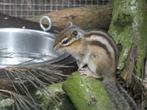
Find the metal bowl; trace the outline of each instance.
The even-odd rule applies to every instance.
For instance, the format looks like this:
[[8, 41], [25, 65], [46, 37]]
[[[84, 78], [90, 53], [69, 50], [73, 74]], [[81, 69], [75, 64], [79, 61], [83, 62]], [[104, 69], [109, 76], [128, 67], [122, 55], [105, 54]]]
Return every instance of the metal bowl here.
[[31, 64], [36, 63], [47, 62], [54, 63], [59, 61], [67, 57], [67, 54], [62, 53], [58, 53], [54, 51], [53, 46], [55, 35], [54, 34], [45, 32], [28, 29], [12, 28], [1, 28], [0, 31], [0, 67], [4, 67], [9, 66], [23, 64]]

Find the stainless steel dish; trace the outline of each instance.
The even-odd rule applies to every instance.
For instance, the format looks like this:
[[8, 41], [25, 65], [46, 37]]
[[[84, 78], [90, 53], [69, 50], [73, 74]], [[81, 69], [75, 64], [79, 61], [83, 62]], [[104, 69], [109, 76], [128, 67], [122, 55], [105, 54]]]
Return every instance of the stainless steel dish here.
[[[4, 67], [9, 66], [21, 64], [29, 64], [45, 62], [54, 63], [63, 59], [68, 55], [63, 53], [58, 53], [54, 51], [53, 46], [55, 35], [54, 34], [45, 32], [28, 29], [12, 28], [1, 28], [0, 31], [0, 67]], [[48, 29], [50, 29], [49, 27]]]

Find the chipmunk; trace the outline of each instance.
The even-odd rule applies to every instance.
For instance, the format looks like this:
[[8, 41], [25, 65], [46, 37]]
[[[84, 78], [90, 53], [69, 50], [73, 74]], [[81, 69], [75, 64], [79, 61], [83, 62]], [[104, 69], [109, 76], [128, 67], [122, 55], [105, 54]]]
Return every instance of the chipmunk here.
[[115, 72], [117, 67], [118, 59], [118, 51], [117, 46], [114, 40], [106, 33], [102, 31], [93, 31], [87, 32], [74, 25], [72, 25], [65, 29], [59, 34], [55, 40], [54, 46], [53, 47], [61, 51], [64, 51], [70, 54], [76, 59], [79, 70], [82, 70], [86, 68], [89, 68], [85, 70], [88, 71], [83, 73], [85, 74], [94, 77], [103, 79], [102, 82], [104, 86], [109, 94], [113, 103], [117, 110], [138, 110], [136, 103], [134, 101], [127, 93], [117, 82], [115, 76]]
[[114, 72], [115, 72], [118, 60], [118, 53], [116, 44], [112, 38], [106, 33], [102, 31], [96, 31], [86, 32], [76, 26], [71, 26], [61, 32], [55, 41], [54, 48], [57, 49], [64, 51], [65, 51], [70, 54], [76, 59], [79, 69], [80, 70], [84, 70], [85, 67], [89, 68], [85, 70], [89, 71], [87, 72], [84, 71], [84, 74], [95, 77], [101, 78], [105, 75], [109, 78], [111, 75], [112, 77]]

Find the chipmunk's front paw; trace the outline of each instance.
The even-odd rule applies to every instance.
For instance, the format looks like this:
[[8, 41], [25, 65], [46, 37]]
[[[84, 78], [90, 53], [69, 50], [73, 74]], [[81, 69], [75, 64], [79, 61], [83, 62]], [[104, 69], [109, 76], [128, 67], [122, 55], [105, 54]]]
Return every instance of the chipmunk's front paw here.
[[93, 73], [88, 67], [84, 68], [81, 68], [77, 70], [80, 72], [80, 75], [86, 75], [88, 77], [98, 77], [94, 74]]
[[98, 79], [102, 79], [102, 77], [98, 75], [97, 74], [92, 72], [88, 67], [84, 67], [86, 68], [79, 68], [78, 70], [80, 73], [80, 75], [86, 75], [88, 77], [92, 77]]
[[81, 68], [77, 70], [80, 72], [80, 75], [88, 75], [92, 73], [90, 73], [91, 71], [87, 68]]

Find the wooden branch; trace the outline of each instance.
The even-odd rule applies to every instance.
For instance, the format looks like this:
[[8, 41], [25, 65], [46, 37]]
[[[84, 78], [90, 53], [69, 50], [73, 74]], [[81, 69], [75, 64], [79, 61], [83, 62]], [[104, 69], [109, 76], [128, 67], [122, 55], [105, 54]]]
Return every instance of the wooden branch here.
[[[110, 3], [109, 5], [100, 6], [86, 7], [75, 8], [60, 10], [60, 11], [48, 13], [43, 15], [34, 17], [29, 19], [30, 20], [37, 22], [39, 21], [41, 17], [45, 15], [49, 16], [52, 20], [54, 26], [56, 26], [61, 29], [65, 27], [66, 26], [69, 21], [70, 23], [70, 21], [79, 26], [82, 28], [86, 29], [91, 28], [95, 28], [108, 29], [110, 23], [112, 10]], [[46, 22], [45, 23], [46, 25]]]

